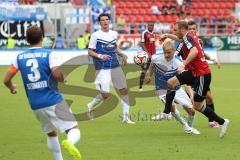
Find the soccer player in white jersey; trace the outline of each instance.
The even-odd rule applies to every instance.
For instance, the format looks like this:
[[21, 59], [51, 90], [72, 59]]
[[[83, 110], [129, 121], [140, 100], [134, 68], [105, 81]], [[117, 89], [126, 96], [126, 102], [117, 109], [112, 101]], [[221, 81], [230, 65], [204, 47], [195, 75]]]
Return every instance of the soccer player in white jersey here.
[[[8, 70], [4, 79], [4, 83], [9, 89], [12, 94], [17, 94], [16, 86], [12, 83], [12, 79], [18, 71], [20, 71], [28, 100], [31, 107], [36, 117], [40, 123], [42, 128], [43, 132], [47, 134], [47, 141], [48, 147], [52, 153], [55, 160], [63, 160], [61, 149], [56, 131], [57, 129], [61, 132], [67, 132], [67, 139], [62, 141], [62, 145], [71, 155], [74, 160], [81, 160], [81, 155], [75, 145], [80, 139], [80, 131], [77, 126], [78, 125], [69, 108], [59, 91], [52, 88], [57, 88], [57, 81], [62, 82], [64, 81], [64, 76], [58, 68], [59, 65], [56, 56], [50, 51], [41, 48], [42, 44], [43, 36], [42, 29], [36, 26], [33, 26], [29, 28], [28, 27], [26, 37], [28, 42], [31, 46], [31, 48], [18, 55]], [[62, 114], [67, 115], [65, 118], [61, 116]]]
[[92, 56], [94, 65], [96, 70], [95, 75], [96, 76], [95, 83], [98, 90], [102, 93], [98, 95], [88, 104], [88, 109], [90, 113], [97, 104], [98, 104], [109, 97], [111, 83], [116, 89], [118, 89], [121, 95], [121, 99], [123, 114], [123, 122], [125, 123], [132, 124], [136, 123], [129, 119], [129, 108], [130, 110], [128, 91], [125, 76], [120, 66], [117, 56], [122, 57], [123, 63], [126, 63], [126, 55], [122, 54], [117, 44], [117, 36], [118, 36], [117, 32], [113, 31], [109, 29], [110, 15], [105, 13], [99, 15], [98, 19], [101, 29], [93, 33], [91, 36], [88, 48], [88, 55]]
[[[157, 96], [164, 102], [165, 102], [165, 98], [167, 89], [167, 80], [177, 74], [177, 69], [181, 64], [181, 63], [178, 59], [174, 57], [174, 53], [175, 49], [171, 41], [165, 41], [163, 45], [163, 48], [164, 56], [158, 55], [153, 55], [152, 58], [152, 62], [146, 76], [145, 82], [148, 83], [151, 81], [151, 78], [154, 71], [155, 77], [155, 83]], [[174, 117], [182, 124], [183, 128], [186, 133], [200, 134], [200, 132], [193, 128], [193, 124], [195, 112], [193, 108], [193, 106], [190, 99], [184, 90], [179, 86], [176, 89], [176, 94], [174, 100], [177, 103], [185, 109], [188, 115], [188, 122], [185, 121], [185, 120], [177, 109], [175, 103], [172, 104], [172, 110], [171, 112], [173, 116]], [[153, 120], [159, 120], [168, 119], [170, 118], [163, 113], [160, 113], [160, 114], [154, 117], [153, 116]]]

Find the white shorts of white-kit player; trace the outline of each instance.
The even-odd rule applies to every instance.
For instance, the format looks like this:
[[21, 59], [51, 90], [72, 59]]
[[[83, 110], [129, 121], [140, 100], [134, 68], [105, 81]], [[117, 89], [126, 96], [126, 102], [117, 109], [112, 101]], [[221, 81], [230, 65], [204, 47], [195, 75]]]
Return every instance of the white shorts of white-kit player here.
[[115, 67], [117, 68], [110, 69], [106, 69], [96, 70], [95, 74], [96, 80], [95, 78], [96, 89], [100, 90], [103, 93], [109, 93], [110, 91], [110, 86], [112, 86], [117, 89], [119, 90], [120, 89], [127, 88], [127, 85], [125, 76], [124, 72], [123, 72], [121, 67]]
[[59, 130], [61, 133], [74, 127], [77, 126], [77, 123], [74, 116], [73, 117], [72, 112], [68, 105], [61, 105], [57, 104], [52, 106], [36, 110], [34, 110], [34, 112], [41, 125], [41, 127], [44, 133], [49, 133], [53, 131]]

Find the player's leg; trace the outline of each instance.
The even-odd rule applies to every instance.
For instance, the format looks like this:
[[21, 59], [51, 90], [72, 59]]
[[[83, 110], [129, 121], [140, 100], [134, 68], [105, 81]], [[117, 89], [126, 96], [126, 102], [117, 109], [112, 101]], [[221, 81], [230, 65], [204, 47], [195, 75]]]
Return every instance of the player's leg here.
[[193, 134], [199, 134], [201, 133], [197, 130], [189, 126], [185, 119], [182, 117], [180, 113], [176, 107], [175, 103], [173, 103], [171, 113], [174, 118], [181, 124], [184, 130], [184, 132], [188, 133], [188, 134], [192, 133]]
[[101, 93], [102, 94], [98, 94], [95, 98], [94, 97], [92, 101], [87, 104], [88, 110], [90, 113], [94, 108], [94, 107], [109, 97], [110, 90], [110, 86], [111, 74], [110, 70], [99, 70], [95, 72], [95, 74], [96, 80], [95, 78], [96, 89], [100, 91]]
[[228, 119], [224, 119], [216, 114], [212, 109], [207, 106], [203, 105], [203, 102], [205, 98], [211, 82], [211, 74], [207, 74], [207, 75], [200, 76], [195, 78], [196, 82], [194, 88], [195, 93], [194, 96], [194, 106], [195, 110], [199, 111], [200, 112], [206, 116], [206, 117], [215, 121], [219, 123], [220, 125], [220, 138], [222, 138], [225, 134], [229, 125], [229, 121]]
[[45, 108], [37, 110], [34, 111], [36, 117], [40, 123], [42, 128], [43, 132], [47, 134], [47, 143], [48, 147], [52, 154], [55, 160], [63, 160], [62, 153], [61, 154], [61, 149], [58, 138], [55, 126], [51, 123], [51, 119], [47, 112], [50, 110], [48, 106], [47, 108]]
[[123, 122], [126, 123], [133, 124], [136, 122], [131, 121], [129, 117], [130, 107], [129, 97], [128, 92], [126, 80], [125, 76], [121, 68], [119, 67], [112, 69], [111, 72], [112, 77], [112, 82], [114, 87], [119, 90], [121, 97], [122, 112], [123, 116]]
[[140, 68], [142, 68], [142, 69], [140, 77], [139, 86], [139, 91], [142, 91], [142, 88], [144, 81], [146, 73], [150, 65], [151, 61], [150, 60]]
[[62, 102], [56, 105], [49, 107], [49, 108], [46, 112], [48, 117], [49, 117], [51, 124], [62, 133], [65, 132], [67, 133], [67, 137], [66, 139], [62, 141], [62, 145], [74, 159], [74, 160], [78, 160], [81, 159], [81, 155], [75, 145], [80, 139], [80, 131], [77, 127], [77, 125], [78, 125], [76, 120], [72, 113], [71, 109], [67, 103], [68, 102], [63, 101]]
[[61, 154], [61, 149], [59, 141], [57, 134], [57, 132], [56, 131], [52, 131], [52, 132], [47, 133], [47, 142], [49, 150], [51, 151], [53, 156], [55, 160], [63, 160], [62, 153]]
[[[205, 101], [206, 101], [206, 106], [207, 106], [213, 110], [214, 111], [215, 111], [214, 107], [214, 103], [212, 94], [210, 88], [209, 91], [207, 93]], [[219, 125], [215, 122], [213, 121], [215, 120], [209, 119], [208, 120], [208, 124], [210, 128], [219, 128]]]
[[62, 141], [62, 144], [65, 149], [69, 152], [69, 154], [73, 156], [74, 160], [79, 160], [81, 159], [81, 155], [79, 151], [76, 147], [75, 145], [80, 139], [80, 131], [77, 127], [76, 125], [75, 127], [68, 129], [65, 131], [67, 134], [67, 139]]
[[182, 106], [185, 111], [186, 111], [188, 116], [188, 120], [187, 121], [189, 126], [192, 127], [193, 127], [194, 118], [195, 114], [195, 110], [193, 109], [193, 105], [190, 98], [188, 96], [186, 92], [181, 88], [177, 90], [176, 93], [174, 100], [177, 103], [181, 106]]

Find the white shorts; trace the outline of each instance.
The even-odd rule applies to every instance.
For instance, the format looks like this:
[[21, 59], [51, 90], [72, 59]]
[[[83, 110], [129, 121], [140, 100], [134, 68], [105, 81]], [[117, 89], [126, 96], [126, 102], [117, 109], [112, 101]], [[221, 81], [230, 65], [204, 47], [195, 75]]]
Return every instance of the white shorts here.
[[[182, 107], [189, 108], [193, 108], [193, 105], [189, 97], [185, 91], [181, 88], [177, 90], [175, 96], [174, 101]], [[157, 90], [157, 94], [161, 100], [165, 103], [166, 92], [168, 91], [165, 90]]]
[[95, 78], [96, 89], [100, 90], [103, 93], [109, 93], [110, 91], [110, 86], [112, 86], [119, 90], [120, 89], [127, 88], [127, 85], [125, 76], [124, 72], [123, 72], [121, 67], [117, 67], [117, 68], [110, 69], [106, 69], [96, 70], [95, 74], [96, 80]]
[[[74, 127], [77, 126], [77, 123], [74, 116], [73, 117], [71, 109], [67, 106], [65, 101], [64, 101], [59, 104], [58, 104], [48, 107], [36, 110], [34, 110], [36, 117], [39, 121], [41, 123], [41, 127], [44, 133], [49, 133], [53, 131], [59, 130], [61, 133]], [[65, 102], [65, 106], [64, 104]]]

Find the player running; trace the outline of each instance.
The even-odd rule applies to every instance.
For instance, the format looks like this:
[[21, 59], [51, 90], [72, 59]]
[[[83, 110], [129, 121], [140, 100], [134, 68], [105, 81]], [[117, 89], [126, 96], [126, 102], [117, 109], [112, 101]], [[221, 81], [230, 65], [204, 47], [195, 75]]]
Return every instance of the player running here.
[[146, 30], [142, 32], [141, 45], [140, 45], [142, 49], [146, 52], [147, 52], [148, 56], [148, 63], [145, 64], [141, 66], [142, 69], [140, 77], [139, 86], [139, 91], [143, 91], [142, 87], [143, 85], [146, 72], [148, 69], [150, 65], [151, 61], [151, 57], [156, 54], [155, 35], [153, 32], [154, 27], [154, 23], [153, 22], [149, 22], [147, 25], [147, 29]]
[[129, 119], [129, 114], [130, 106], [127, 86], [126, 79], [124, 74], [120, 66], [117, 56], [121, 56], [124, 64], [126, 63], [126, 55], [122, 54], [117, 44], [117, 36], [118, 36], [117, 32], [113, 31], [109, 29], [110, 15], [105, 13], [99, 15], [98, 19], [101, 29], [93, 33], [91, 37], [88, 49], [88, 54], [93, 57], [93, 61], [95, 68], [96, 72], [95, 73], [96, 77], [95, 81], [96, 87], [101, 93], [94, 98], [89, 104], [88, 102], [88, 108], [89, 112], [92, 112], [95, 106], [101, 102], [109, 97], [110, 90], [110, 86], [112, 83], [114, 87], [118, 89], [121, 95], [121, 99], [123, 114], [123, 123], [134, 124], [134, 122]]
[[[58, 61], [51, 51], [46, 50], [40, 47], [42, 46], [43, 34], [41, 28], [33, 26], [27, 29], [26, 38], [28, 42], [31, 46], [31, 48], [22, 53], [19, 54], [9, 68], [4, 79], [4, 83], [9, 89], [12, 94], [16, 94], [17, 92], [16, 86], [12, 83], [12, 79], [18, 71], [20, 71], [25, 89], [31, 108], [41, 125], [43, 132], [47, 134], [47, 141], [48, 147], [52, 153], [55, 160], [63, 160], [61, 149], [56, 131], [57, 129], [61, 132], [67, 132], [67, 139], [62, 141], [63, 147], [72, 155], [74, 160], [78, 160], [81, 159], [81, 155], [75, 145], [80, 139], [80, 131], [77, 127], [77, 123], [75, 119], [71, 113], [71, 111], [66, 103], [63, 99], [62, 95], [57, 90], [53, 89], [57, 86], [57, 81], [62, 82], [64, 81], [64, 77], [58, 68]], [[62, 118], [60, 113], [64, 113], [68, 117]]]
[[171, 105], [175, 95], [175, 87], [185, 84], [190, 85], [194, 87], [194, 109], [200, 112], [210, 119], [219, 123], [220, 125], [220, 133], [218, 137], [223, 138], [226, 132], [230, 122], [228, 119], [224, 119], [218, 116], [210, 107], [203, 105], [204, 100], [210, 87], [211, 79], [211, 71], [206, 61], [200, 44], [197, 37], [192, 34], [193, 33], [188, 33], [188, 23], [185, 21], [179, 21], [174, 24], [174, 33], [178, 38], [184, 40], [179, 45], [177, 50], [181, 52], [177, 53], [182, 57], [183, 61], [182, 65], [178, 67], [178, 71], [179, 75], [173, 77], [168, 80], [168, 93], [166, 96], [166, 103], [164, 113], [169, 114], [171, 110]]
[[[151, 81], [151, 78], [154, 71], [155, 77], [155, 83], [157, 96], [164, 102], [165, 102], [165, 97], [167, 89], [167, 80], [177, 74], [177, 69], [181, 64], [181, 62], [176, 58], [174, 56], [175, 49], [171, 41], [165, 41], [163, 45], [163, 47], [164, 57], [159, 55], [153, 55], [152, 58], [152, 62], [147, 72], [145, 82], [148, 83]], [[177, 86], [176, 90], [176, 95], [174, 99], [174, 100], [184, 108], [188, 114], [188, 124], [185, 120], [180, 114], [181, 113], [177, 110], [175, 102], [172, 104], [172, 108], [171, 113], [182, 125], [185, 132], [187, 133], [200, 134], [200, 132], [193, 128], [191, 128], [193, 125], [195, 110], [194, 112], [193, 106], [190, 99], [187, 95], [185, 91], [179, 86]], [[153, 116], [153, 120], [157, 120], [168, 119], [169, 117], [162, 115], [165, 113], [160, 113], [160, 114], [154, 117]]]

